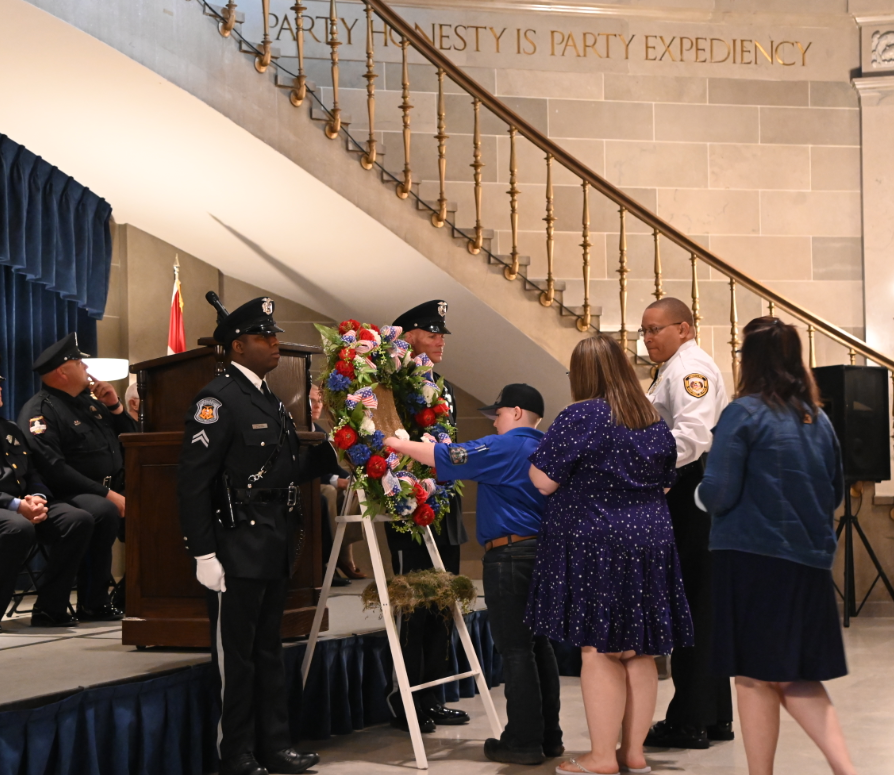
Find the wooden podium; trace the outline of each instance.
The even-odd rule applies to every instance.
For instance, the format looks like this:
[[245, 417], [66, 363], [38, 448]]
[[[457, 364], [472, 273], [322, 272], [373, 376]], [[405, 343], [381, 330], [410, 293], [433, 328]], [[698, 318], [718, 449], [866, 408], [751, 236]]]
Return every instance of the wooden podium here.
[[[122, 644], [139, 646], [210, 647], [210, 636], [205, 590], [195, 578], [194, 560], [185, 550], [180, 527], [177, 494], [177, 467], [183, 439], [185, 413], [200, 390], [227, 366], [223, 348], [212, 339], [200, 339], [197, 349], [132, 365], [131, 372], [136, 373], [141, 402], [139, 423], [142, 432], [120, 436], [125, 449], [127, 513], [126, 560], [126, 616], [122, 624]], [[310, 634], [323, 571], [320, 535], [320, 510], [319, 481], [300, 486], [304, 521], [296, 544], [299, 548], [282, 626], [282, 638], [294, 638]], [[326, 435], [313, 432], [308, 400], [311, 355], [323, 352], [319, 347], [294, 344], [280, 344], [280, 365], [268, 375], [268, 384], [293, 415], [302, 443], [321, 443]]]

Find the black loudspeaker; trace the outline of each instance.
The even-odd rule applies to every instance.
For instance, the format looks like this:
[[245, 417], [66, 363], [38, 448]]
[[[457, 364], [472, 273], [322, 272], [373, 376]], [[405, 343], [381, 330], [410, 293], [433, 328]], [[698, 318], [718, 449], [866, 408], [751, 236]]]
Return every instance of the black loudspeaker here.
[[889, 370], [877, 367], [839, 365], [816, 368], [813, 372], [824, 404], [824, 410], [831, 420], [841, 446], [845, 479], [849, 481], [883, 481], [891, 478], [890, 462], [891, 406], [888, 395]]

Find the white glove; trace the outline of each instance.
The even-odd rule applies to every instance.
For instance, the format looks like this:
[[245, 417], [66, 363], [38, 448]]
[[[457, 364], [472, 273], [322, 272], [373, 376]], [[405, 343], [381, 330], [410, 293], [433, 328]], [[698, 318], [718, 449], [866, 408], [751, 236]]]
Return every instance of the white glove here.
[[225, 575], [223, 567], [217, 558], [215, 552], [204, 556], [196, 557], [196, 575], [199, 582], [211, 591], [220, 592], [226, 592], [225, 581]]

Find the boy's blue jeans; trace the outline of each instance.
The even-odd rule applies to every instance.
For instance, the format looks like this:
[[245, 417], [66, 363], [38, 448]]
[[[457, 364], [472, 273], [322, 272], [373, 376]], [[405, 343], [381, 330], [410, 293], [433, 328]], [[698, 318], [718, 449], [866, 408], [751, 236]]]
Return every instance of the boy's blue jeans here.
[[550, 641], [544, 636], [534, 636], [523, 620], [535, 559], [537, 539], [530, 539], [523, 542], [496, 548], [486, 552], [483, 562], [483, 583], [492, 638], [503, 659], [503, 673], [508, 721], [500, 740], [512, 749], [537, 751], [543, 747], [554, 748], [562, 744], [562, 733], [559, 722], [560, 690], [558, 667]]

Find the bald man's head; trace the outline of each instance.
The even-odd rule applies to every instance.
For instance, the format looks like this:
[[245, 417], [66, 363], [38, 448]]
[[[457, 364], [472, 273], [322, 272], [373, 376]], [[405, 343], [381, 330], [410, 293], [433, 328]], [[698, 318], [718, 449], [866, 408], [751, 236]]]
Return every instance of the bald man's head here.
[[686, 322], [691, 328], [694, 324], [692, 313], [688, 305], [682, 301], [673, 297], [665, 297], [660, 300], [654, 302], [647, 306], [647, 310], [657, 309], [664, 313], [666, 317], [675, 321]]

